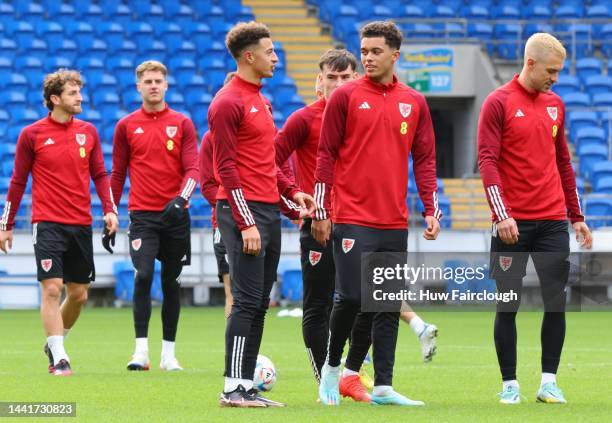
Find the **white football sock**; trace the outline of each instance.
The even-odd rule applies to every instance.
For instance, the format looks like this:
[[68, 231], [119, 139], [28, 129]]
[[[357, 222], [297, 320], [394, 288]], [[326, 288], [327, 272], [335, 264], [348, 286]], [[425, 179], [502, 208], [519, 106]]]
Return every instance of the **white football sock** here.
[[332, 373], [339, 373], [340, 367], [341, 366], [331, 366], [326, 362], [323, 367], [322, 372], [324, 368], [325, 369], [329, 372]]
[[424, 330], [425, 328], [425, 322], [417, 315], [415, 315], [410, 321], [409, 325], [413, 331], [419, 337]]
[[549, 382], [556, 383], [556, 374], [550, 373], [542, 373], [541, 384], [541, 386], [545, 385], [547, 383], [551, 383]]
[[144, 337], [146, 338], [136, 338], [135, 341], [135, 354], [139, 354], [148, 355], [148, 338]]
[[162, 347], [161, 356], [162, 360], [166, 359], [170, 359], [175, 357], [175, 342], [168, 341], [164, 340], [162, 340]]
[[225, 377], [224, 388], [224, 392], [228, 393], [233, 391], [237, 389], [238, 385], [242, 385], [247, 391], [253, 387], [253, 381], [251, 380], [237, 378]]
[[515, 379], [516, 380], [511, 380], [503, 381], [503, 388], [502, 390], [504, 391], [508, 388], [506, 387], [512, 386], [516, 388], [517, 389], [519, 389], [519, 384], [517, 380]]
[[64, 359], [69, 362], [70, 361], [68, 357], [64, 348], [63, 341], [63, 336], [59, 335], [49, 336], [47, 340], [48, 345], [52, 353], [54, 360], [54, 365], [58, 364], [60, 360]]
[[392, 386], [386, 385], [379, 385], [373, 387], [373, 395], [378, 396], [384, 396], [389, 394], [394, 391], [393, 390]]
[[360, 374], [357, 372], [352, 370], [345, 367], [343, 370], [342, 375], [342, 377], [346, 377], [356, 375]]

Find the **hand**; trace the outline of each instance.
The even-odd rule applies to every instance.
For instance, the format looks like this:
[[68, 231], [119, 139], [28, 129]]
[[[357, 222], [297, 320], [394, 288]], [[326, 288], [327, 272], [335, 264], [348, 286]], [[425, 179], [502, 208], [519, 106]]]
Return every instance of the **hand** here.
[[515, 220], [511, 217], [496, 224], [497, 234], [504, 244], [512, 245], [518, 243], [519, 233], [518, 228]]
[[330, 219], [319, 220], [319, 221], [313, 219], [311, 226], [311, 233], [313, 237], [317, 242], [323, 246], [325, 246], [330, 239], [331, 231], [331, 223]]
[[242, 231], [243, 246], [243, 250], [244, 254], [258, 256], [261, 250], [261, 240], [259, 232], [256, 226], [254, 225]]
[[185, 207], [187, 203], [187, 200], [180, 196], [178, 196], [173, 199], [167, 203], [163, 211], [162, 210], [161, 218], [163, 222], [169, 225], [175, 225], [181, 222], [185, 215], [186, 211]]
[[[588, 227], [585, 222], [576, 222], [572, 225], [575, 231], [576, 236], [576, 240], [580, 245], [582, 247], [586, 249], [591, 249], [592, 245], [592, 235]], [[580, 241], [582, 237], [582, 242]]]
[[115, 242], [116, 232], [111, 233], [108, 227], [105, 227], [103, 231], [102, 238], [102, 244], [105, 249], [111, 254], [115, 251], [111, 248], [115, 246]]
[[440, 224], [438, 220], [433, 216], [426, 216], [425, 219], [427, 226], [423, 233], [423, 237], [427, 240], [435, 240], [440, 232]]
[[[13, 233], [12, 229], [7, 231], [0, 231], [0, 250], [1, 250], [6, 254], [8, 254], [8, 250], [12, 249]], [[7, 248], [6, 244], [8, 240], [8, 248]]]
[[107, 213], [104, 217], [105, 226], [105, 230], [108, 230], [109, 234], [114, 234], [117, 232], [119, 224], [118, 222], [118, 218], [116, 214], [111, 212], [112, 213]]
[[313, 197], [303, 192], [299, 192], [294, 195], [293, 200], [295, 202], [303, 209], [300, 212], [300, 217], [307, 217], [311, 215], [314, 211], [316, 207]]

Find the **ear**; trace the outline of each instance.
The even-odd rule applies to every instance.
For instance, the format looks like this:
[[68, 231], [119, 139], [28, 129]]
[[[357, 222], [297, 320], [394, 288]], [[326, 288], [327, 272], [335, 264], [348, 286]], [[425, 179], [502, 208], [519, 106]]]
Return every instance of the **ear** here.
[[527, 66], [531, 68], [534, 67], [535, 63], [536, 63], [535, 59], [534, 59], [530, 57], [528, 57], [527, 60]]
[[243, 55], [244, 60], [250, 65], [251, 65], [254, 63], [255, 59], [253, 52], [250, 50], [246, 50]]
[[394, 63], [398, 61], [400, 57], [400, 50], [395, 50], [392, 54], [392, 59]]
[[51, 102], [55, 105], [59, 105], [61, 101], [61, 100], [60, 96], [56, 95], [51, 95], [50, 98]]

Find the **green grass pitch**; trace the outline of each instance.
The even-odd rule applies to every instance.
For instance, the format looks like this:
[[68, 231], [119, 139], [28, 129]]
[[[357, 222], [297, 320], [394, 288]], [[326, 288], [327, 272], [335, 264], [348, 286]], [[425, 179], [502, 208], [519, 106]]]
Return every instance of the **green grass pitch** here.
[[612, 313], [570, 313], [567, 317], [567, 336], [558, 379], [569, 403], [565, 405], [535, 404], [535, 394], [540, 380], [540, 357], [539, 334], [541, 313], [521, 313], [518, 318], [519, 344], [518, 375], [524, 402], [516, 407], [497, 404], [497, 394], [501, 387], [492, 338], [493, 315], [489, 313], [422, 313], [423, 318], [439, 326], [438, 353], [431, 364], [422, 364], [417, 339], [405, 324], [401, 325], [396, 358], [394, 385], [397, 390], [412, 398], [426, 401], [424, 408], [376, 407], [344, 400], [339, 407], [329, 408], [316, 403], [316, 389], [302, 342], [299, 318], [276, 318], [277, 309], [271, 310], [267, 319], [261, 352], [273, 359], [279, 375], [277, 384], [268, 397], [287, 402], [286, 409], [221, 409], [217, 403], [222, 384], [224, 319], [221, 308], [183, 309], [177, 342], [177, 356], [186, 371], [178, 373], [165, 373], [158, 369], [161, 344], [160, 309], [154, 308], [151, 322], [150, 339], [152, 370], [148, 372], [128, 372], [125, 367], [133, 348], [131, 309], [87, 309], [67, 339], [66, 346], [73, 365], [74, 375], [65, 379], [46, 374], [46, 358], [41, 351], [45, 340], [37, 311], [0, 311], [0, 401], [69, 401], [77, 403], [77, 416], [64, 421], [123, 422], [212, 422], [273, 421], [285, 422], [386, 421], [519, 421], [610, 421], [612, 414]]

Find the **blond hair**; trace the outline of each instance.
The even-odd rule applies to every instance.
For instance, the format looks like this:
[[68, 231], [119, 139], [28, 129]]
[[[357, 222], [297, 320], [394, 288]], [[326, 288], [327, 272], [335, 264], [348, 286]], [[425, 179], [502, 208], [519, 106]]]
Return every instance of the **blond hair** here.
[[566, 50], [561, 42], [551, 34], [547, 33], [535, 33], [529, 37], [525, 45], [525, 63], [529, 57], [535, 59], [541, 59], [550, 54], [551, 52], [564, 58], [566, 57]]
[[140, 80], [143, 74], [148, 71], [158, 71], [163, 74], [164, 78], [168, 76], [168, 71], [165, 65], [158, 61], [153, 60], [149, 60], [142, 63], [137, 67], [135, 72], [137, 80]]
[[43, 84], [43, 93], [44, 103], [47, 108], [52, 111], [54, 106], [50, 98], [53, 95], [60, 96], [62, 93], [65, 85], [69, 83], [77, 85], [80, 89], [83, 85], [80, 73], [78, 71], [61, 68], [57, 71], [46, 75]]

